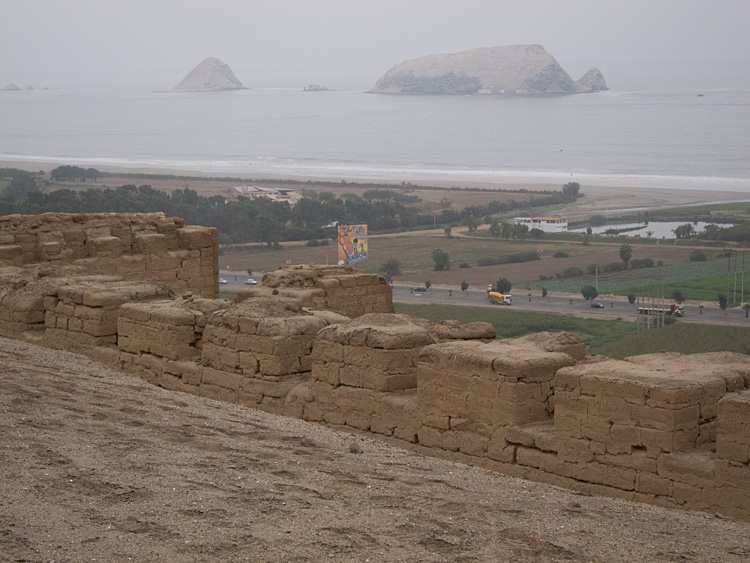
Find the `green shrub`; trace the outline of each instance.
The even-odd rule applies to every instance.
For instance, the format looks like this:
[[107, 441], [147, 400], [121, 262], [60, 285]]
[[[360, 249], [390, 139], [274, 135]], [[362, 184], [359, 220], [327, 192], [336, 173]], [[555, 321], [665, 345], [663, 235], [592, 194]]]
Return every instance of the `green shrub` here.
[[588, 274], [593, 275], [597, 273], [598, 269], [598, 265], [596, 264], [591, 264], [587, 266], [586, 271]]
[[466, 262], [463, 262], [459, 264], [459, 268], [471, 268], [471, 266], [470, 264]]
[[693, 262], [707, 261], [707, 256], [703, 250], [695, 250], [690, 253], [689, 260]]
[[561, 274], [561, 278], [570, 278], [583, 276], [584, 272], [580, 267], [570, 266], [572, 267], [565, 268]]
[[654, 266], [654, 261], [650, 258], [643, 258], [641, 259], [634, 259], [630, 261], [631, 269], [638, 269], [649, 268]]
[[558, 258], [565, 258], [569, 257], [569, 254], [566, 252], [562, 251], [558, 251], [554, 253], [553, 257]]
[[526, 252], [516, 253], [503, 258], [500, 263], [504, 264], [515, 263], [521, 263], [530, 261], [539, 260], [540, 258], [539, 254], [534, 251], [528, 251]]
[[612, 263], [606, 264], [602, 267], [602, 271], [608, 273], [616, 272], [620, 272], [626, 270], [627, 266], [624, 262], [613, 262]]
[[477, 260], [477, 265], [480, 266], [490, 266], [499, 264], [500, 262], [497, 258], [489, 257], [482, 257]]

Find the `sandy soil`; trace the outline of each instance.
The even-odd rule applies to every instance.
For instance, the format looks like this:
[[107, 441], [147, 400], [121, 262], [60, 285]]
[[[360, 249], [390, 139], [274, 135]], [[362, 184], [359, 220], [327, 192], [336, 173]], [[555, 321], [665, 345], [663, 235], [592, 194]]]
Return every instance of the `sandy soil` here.
[[299, 421], [161, 389], [136, 378], [110, 371], [86, 358], [0, 338], [2, 386], [0, 408], [0, 560], [33, 562], [128, 561], [154, 562], [233, 561], [304, 562], [333, 561], [426, 562], [529, 561], [622, 562], [647, 561], [744, 562], [750, 558], [750, 523], [585, 495], [508, 477], [478, 468], [425, 457], [375, 441]]

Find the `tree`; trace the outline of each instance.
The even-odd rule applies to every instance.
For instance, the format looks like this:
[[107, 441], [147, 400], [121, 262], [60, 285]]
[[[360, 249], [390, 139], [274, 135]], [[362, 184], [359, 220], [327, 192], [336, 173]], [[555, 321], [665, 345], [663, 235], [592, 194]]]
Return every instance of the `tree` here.
[[692, 261], [698, 262], [707, 260], [707, 256], [703, 250], [695, 250], [690, 253], [689, 260]]
[[489, 228], [489, 232], [492, 237], [496, 239], [500, 237], [502, 231], [499, 223], [497, 219], [493, 219], [491, 223]]
[[452, 226], [450, 225], [446, 225], [443, 230], [444, 230], [445, 234], [448, 238], [451, 238]]
[[425, 281], [424, 284], [426, 289], [430, 289], [431, 287], [431, 282], [429, 281]]
[[480, 220], [475, 217], [467, 217], [464, 219], [464, 223], [468, 229], [469, 233], [471, 234], [475, 233], [477, 229], [480, 224]]
[[536, 228], [534, 228], [529, 231], [529, 235], [530, 235], [532, 239], [537, 240], [544, 238], [544, 234], [545, 234], [543, 230]]
[[586, 285], [581, 288], [581, 293], [585, 300], [591, 300], [595, 299], [598, 295], [598, 290], [594, 286], [590, 285]]
[[675, 289], [672, 293], [672, 299], [676, 301], [679, 304], [683, 303], [686, 299], [681, 290]]
[[511, 236], [515, 239], [524, 240], [528, 237], [529, 233], [529, 229], [527, 225], [519, 224], [514, 224], [511, 229]]
[[744, 309], [746, 313], [746, 317], [750, 316], [750, 303], [745, 303], [742, 308]]
[[628, 244], [623, 244], [619, 250], [619, 254], [621, 259], [627, 268], [629, 262], [632, 256], [633, 252], [632, 247]]
[[541, 293], [543, 298], [546, 298], [548, 294], [548, 291], [546, 287], [542, 287], [541, 289]]
[[499, 278], [495, 284], [497, 291], [503, 294], [507, 294], [510, 293], [512, 286], [511, 282], [505, 278]]
[[718, 297], [718, 301], [720, 309], [726, 312], [727, 307], [728, 305], [728, 301], [727, 296], [723, 293], [719, 293]]
[[383, 262], [378, 270], [383, 273], [388, 277], [391, 278], [395, 276], [401, 275], [400, 266], [400, 261], [396, 258], [390, 258]]
[[434, 269], [438, 271], [450, 270], [450, 259], [448, 253], [440, 249], [434, 249], [432, 252], [432, 258], [434, 262]]
[[461, 283], [461, 290], [464, 292], [466, 292], [469, 287], [468, 281], [464, 280]]
[[13, 176], [9, 186], [5, 189], [3, 193], [18, 201], [23, 201], [29, 194], [38, 190], [36, 182], [31, 174], [23, 173], [18, 173]]
[[570, 182], [565, 184], [562, 188], [563, 193], [569, 200], [573, 201], [579, 197], [580, 184], [576, 182]]
[[512, 226], [510, 223], [506, 222], [501, 222], [501, 228], [502, 236], [505, 240], [509, 239], [512, 233]]
[[254, 275], [252, 273], [252, 269], [250, 268], [248, 268], [247, 271], [248, 275], [250, 276]]
[[631, 305], [635, 303], [636, 299], [637, 298], [635, 294], [631, 292], [632, 293], [629, 293], [627, 297], [628, 301]]
[[690, 223], [686, 223], [677, 227], [677, 228], [672, 231], [677, 239], [689, 238], [693, 234], [694, 230], [694, 226]]

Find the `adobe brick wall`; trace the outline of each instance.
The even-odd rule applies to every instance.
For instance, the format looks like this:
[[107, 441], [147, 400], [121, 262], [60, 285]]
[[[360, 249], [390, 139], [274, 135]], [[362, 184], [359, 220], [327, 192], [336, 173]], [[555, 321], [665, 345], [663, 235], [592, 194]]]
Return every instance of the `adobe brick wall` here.
[[[0, 270], [0, 336], [25, 339], [55, 348], [75, 350], [165, 387], [378, 436], [424, 453], [471, 463], [514, 475], [583, 491], [667, 506], [721, 513], [750, 520], [750, 358], [741, 354], [655, 354], [619, 360], [586, 357], [584, 344], [576, 335], [540, 333], [517, 339], [494, 340], [494, 328], [484, 323], [433, 323], [392, 313], [391, 290], [381, 276], [364, 275], [349, 267], [296, 266], [265, 275], [260, 288], [243, 291], [234, 302], [211, 298], [218, 274], [213, 232], [155, 216], [127, 216], [0, 218], [0, 260], [8, 261]], [[211, 279], [209, 298], [193, 296], [187, 287], [201, 287], [204, 276]], [[161, 281], [140, 279], [168, 268]], [[174, 287], [184, 287], [181, 298], [173, 298]], [[114, 267], [120, 275], [100, 275]], [[184, 276], [184, 284], [169, 285]]]
[[116, 275], [132, 281], [156, 281], [164, 283], [175, 292], [189, 291], [208, 297], [216, 297], [218, 293], [218, 234], [216, 229], [196, 226], [186, 226], [184, 220], [159, 213], [114, 214], [108, 213], [86, 214], [46, 213], [41, 215], [12, 215], [0, 217], [0, 267], [10, 266], [18, 268], [53, 267], [59, 272], [66, 268], [69, 275], [103, 274]]
[[495, 328], [488, 323], [475, 323], [461, 324], [454, 321], [435, 323], [403, 315], [373, 313], [323, 329], [314, 338], [312, 354], [312, 401], [305, 407], [303, 418], [372, 432], [416, 443], [420, 417], [417, 413], [417, 370], [420, 353], [424, 347], [443, 341], [462, 339], [492, 340], [495, 335]]
[[392, 288], [381, 275], [360, 273], [350, 265], [308, 265], [283, 267], [273, 272], [266, 273], [263, 277], [261, 286], [240, 290], [237, 297], [238, 302], [258, 296], [283, 295], [301, 300], [304, 306], [337, 312], [351, 317], [355, 317], [371, 313], [393, 313]]

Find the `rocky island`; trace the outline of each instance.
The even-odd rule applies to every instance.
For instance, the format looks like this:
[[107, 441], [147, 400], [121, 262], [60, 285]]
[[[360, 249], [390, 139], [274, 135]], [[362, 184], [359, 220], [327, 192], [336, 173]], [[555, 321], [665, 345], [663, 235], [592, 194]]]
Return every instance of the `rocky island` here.
[[388, 94], [472, 95], [476, 94], [499, 95], [523, 95], [528, 96], [570, 94], [609, 90], [600, 69], [592, 68], [579, 81], [574, 81], [552, 56], [540, 45], [513, 45], [474, 49], [452, 54], [436, 54], [405, 61], [393, 67], [378, 81], [370, 92]]
[[217, 58], [209, 57], [196, 66], [172, 91], [189, 92], [209, 92], [214, 91], [237, 90], [245, 89], [242, 83], [236, 78], [229, 65]]

